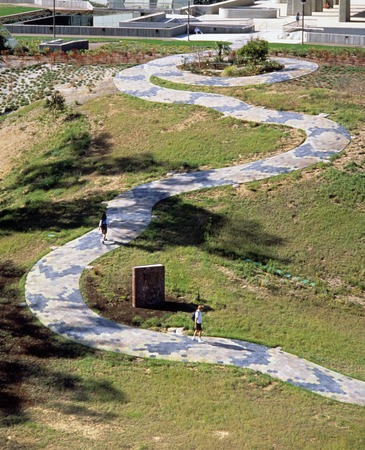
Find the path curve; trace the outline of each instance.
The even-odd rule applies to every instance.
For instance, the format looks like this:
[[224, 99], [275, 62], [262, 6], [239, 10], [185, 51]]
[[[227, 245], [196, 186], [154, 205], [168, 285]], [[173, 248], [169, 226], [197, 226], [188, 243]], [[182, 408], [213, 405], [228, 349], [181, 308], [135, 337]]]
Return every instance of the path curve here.
[[[345, 148], [350, 138], [347, 130], [322, 116], [308, 116], [300, 113], [272, 111], [251, 106], [236, 99], [221, 95], [165, 89], [154, 85], [149, 81], [152, 74], [167, 79], [198, 84], [223, 84], [221, 79], [203, 78], [179, 71], [175, 66], [181, 62], [181, 56], [172, 56], [125, 70], [116, 76], [115, 84], [123, 92], [150, 101], [195, 104], [215, 109], [224, 115], [246, 120], [284, 125], [305, 130], [307, 138], [300, 146], [286, 153], [247, 164], [213, 170], [174, 175], [161, 180], [141, 185], [118, 196], [108, 203], [108, 213], [112, 226], [112, 243], [101, 245], [100, 235], [96, 229], [49, 253], [32, 268], [27, 277], [25, 289], [26, 300], [31, 310], [42, 323], [60, 335], [91, 347], [141, 357], [157, 358], [183, 362], [200, 362], [233, 365], [258, 371], [327, 397], [340, 401], [365, 405], [365, 382], [350, 378], [285, 352], [278, 348], [273, 349], [242, 341], [220, 338], [206, 337], [204, 343], [195, 343], [187, 336], [154, 332], [120, 325], [98, 315], [89, 309], [83, 300], [79, 288], [79, 281], [82, 271], [96, 258], [136, 238], [149, 224], [153, 207], [157, 202], [170, 196], [203, 188], [237, 184], [269, 177], [303, 168], [321, 161], [325, 161]], [[282, 81], [309, 73], [317, 68], [316, 64], [295, 60], [285, 60], [285, 70], [279, 73], [262, 76], [251, 81], [265, 83]], [[242, 79], [233, 79], [235, 85], [247, 83]]]

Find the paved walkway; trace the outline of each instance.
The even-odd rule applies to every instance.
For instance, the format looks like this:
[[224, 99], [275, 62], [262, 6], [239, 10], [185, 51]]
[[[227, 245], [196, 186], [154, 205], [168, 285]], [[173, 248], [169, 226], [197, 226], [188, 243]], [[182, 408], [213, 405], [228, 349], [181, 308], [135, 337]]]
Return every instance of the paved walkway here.
[[[157, 358], [185, 362], [200, 362], [233, 365], [258, 371], [327, 397], [341, 401], [365, 405], [365, 383], [339, 374], [282, 351], [242, 341], [219, 338], [207, 337], [204, 343], [193, 342], [190, 337], [132, 328], [118, 324], [97, 315], [86, 306], [79, 291], [79, 281], [82, 271], [96, 258], [137, 237], [149, 224], [153, 207], [157, 202], [170, 196], [203, 188], [237, 184], [270, 177], [306, 167], [320, 161], [327, 161], [331, 156], [345, 148], [350, 138], [346, 129], [322, 116], [309, 116], [293, 112], [273, 111], [255, 107], [227, 96], [166, 89], [154, 85], [149, 81], [152, 74], [162, 78], [187, 83], [210, 85], [245, 85], [248, 79], [236, 79], [206, 78], [180, 72], [175, 65], [181, 62], [181, 56], [172, 56], [122, 71], [115, 79], [116, 86], [123, 92], [149, 101], [192, 104], [210, 107], [225, 115], [245, 120], [285, 125], [304, 130], [308, 138], [299, 146], [286, 153], [243, 165], [192, 173], [176, 174], [161, 180], [142, 185], [120, 195], [108, 203], [108, 213], [112, 226], [112, 241], [102, 246], [97, 229], [49, 253], [34, 266], [28, 275], [25, 288], [27, 304], [42, 323], [58, 334], [90, 347], [141, 357]], [[273, 83], [308, 74], [317, 68], [316, 64], [295, 60], [282, 60], [287, 67], [282, 72], [249, 79], [256, 83]]]

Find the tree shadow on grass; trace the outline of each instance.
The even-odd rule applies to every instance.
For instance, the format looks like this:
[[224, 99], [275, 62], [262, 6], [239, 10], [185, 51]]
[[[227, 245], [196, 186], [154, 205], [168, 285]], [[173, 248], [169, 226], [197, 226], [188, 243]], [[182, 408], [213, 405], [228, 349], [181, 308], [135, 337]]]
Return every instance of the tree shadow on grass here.
[[[189, 203], [178, 197], [171, 197], [160, 203], [154, 212], [158, 216], [137, 239], [126, 245], [132, 249], [139, 249], [144, 252], [161, 254], [160, 253], [171, 248], [180, 247], [191, 247], [197, 249], [196, 258], [200, 258], [200, 251], [221, 259], [222, 263], [212, 258], [215, 263], [225, 265], [224, 261], [243, 263], [248, 258], [257, 262], [266, 263], [272, 261], [283, 264], [289, 261], [277, 256], [277, 248], [286, 243], [280, 236], [269, 233], [263, 230], [263, 225], [258, 221], [246, 218], [238, 222], [231, 217], [217, 213]], [[138, 308], [132, 308], [132, 273], [124, 277], [124, 283], [113, 291], [115, 297], [124, 301], [108, 301], [98, 288], [98, 278], [91, 277], [85, 280], [87, 298], [99, 312], [112, 320], [125, 324], [135, 326], [135, 316], [140, 317], [144, 321], [152, 318], [157, 319], [163, 317], [166, 312], [181, 312], [190, 313], [195, 310], [199, 303], [204, 304], [206, 311], [210, 309], [205, 299], [200, 298], [198, 285], [196, 288], [197, 292], [196, 302], [191, 301], [184, 291], [180, 292], [176, 289], [166, 293], [166, 303], [160, 306], [154, 305], [148, 305]]]
[[223, 215], [186, 203], [180, 197], [172, 197], [165, 200], [158, 205], [158, 217], [136, 241], [127, 245], [134, 247], [140, 247], [144, 250], [150, 252], [160, 251], [170, 247], [179, 246], [195, 246], [213, 255], [217, 255], [232, 260], [248, 258], [261, 263], [266, 263], [270, 260], [274, 260], [283, 264], [290, 262], [277, 256], [275, 248], [285, 244], [284, 239], [277, 235], [271, 234], [263, 230], [262, 224], [258, 221], [246, 218], [240, 222], [236, 222], [230, 217]]
[[117, 175], [121, 175], [124, 173], [161, 172], [161, 169], [169, 170], [168, 165], [156, 161], [154, 157], [150, 154], [143, 154], [129, 157], [100, 157], [89, 159], [81, 159], [71, 156], [58, 161], [48, 162], [41, 165], [31, 165], [24, 169], [10, 188], [11, 190], [20, 186], [24, 188], [27, 192], [33, 192], [38, 190], [49, 191], [53, 189], [61, 189], [75, 187], [75, 186], [82, 187], [86, 182], [82, 181], [82, 177], [93, 175], [102, 175], [106, 176]]
[[[106, 416], [94, 410], [89, 402], [99, 401], [100, 403], [114, 401], [121, 403], [126, 403], [125, 394], [114, 388], [110, 382], [84, 377], [61, 368], [63, 359], [68, 367], [70, 360], [81, 361], [85, 357], [95, 355], [95, 351], [86, 347], [65, 340], [50, 332], [47, 328], [37, 324], [35, 319], [30, 313], [27, 307], [21, 305], [14, 287], [18, 285], [20, 277], [24, 274], [24, 270], [9, 261], [1, 261], [0, 266], [0, 415], [0, 427], [5, 427], [30, 420], [26, 411], [27, 406], [52, 404], [52, 407], [66, 414], [73, 414], [97, 420]], [[54, 399], [62, 397], [66, 401], [54, 403]], [[85, 402], [80, 406], [72, 406], [71, 402]], [[114, 415], [110, 413], [106, 419], [113, 419]]]
[[164, 173], [175, 170], [180, 170], [184, 172], [189, 172], [198, 170], [198, 165], [189, 164], [186, 162], [181, 162], [181, 166], [177, 167], [169, 163], [165, 163], [161, 161], [157, 161], [152, 154], [146, 153], [133, 156], [116, 158], [115, 158], [102, 162], [99, 171], [100, 174], [109, 175], [113, 175], [125, 173], [134, 173], [153, 172], [162, 176]]
[[[23, 191], [32, 192], [39, 190], [48, 191], [52, 189], [60, 189], [83, 185], [82, 177], [89, 176], [93, 174], [109, 176], [127, 173], [138, 173], [149, 172], [162, 174], [175, 169], [171, 164], [156, 160], [152, 153], [140, 153], [125, 157], [115, 157], [111, 155], [111, 135], [107, 133], [101, 133], [92, 140], [88, 132], [78, 132], [77, 129], [64, 134], [63, 140], [45, 153], [44, 157], [35, 163], [30, 163], [21, 170], [14, 183], [10, 186], [10, 190], [22, 187]], [[197, 170], [197, 166], [181, 162], [184, 171]]]
[[95, 217], [101, 214], [106, 208], [101, 203], [109, 198], [112, 198], [117, 194], [114, 192], [107, 195], [92, 195], [86, 198], [69, 201], [51, 202], [53, 201], [37, 201], [31, 202], [24, 207], [12, 208], [11, 207], [3, 209], [0, 214], [0, 229], [3, 230], [2, 234], [10, 234], [15, 231], [20, 232], [26, 232], [32, 230], [51, 230], [55, 231], [64, 230], [76, 229], [80, 227], [91, 227], [96, 226]]

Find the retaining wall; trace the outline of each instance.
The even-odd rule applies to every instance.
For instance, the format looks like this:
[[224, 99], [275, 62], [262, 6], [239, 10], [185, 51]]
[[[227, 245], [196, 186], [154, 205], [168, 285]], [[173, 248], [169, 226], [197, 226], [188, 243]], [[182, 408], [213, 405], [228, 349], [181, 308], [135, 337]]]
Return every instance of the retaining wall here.
[[229, 19], [250, 18], [278, 18], [278, 9], [272, 8], [245, 8], [238, 7], [234, 8], [219, 8], [219, 19]]
[[339, 45], [358, 46], [365, 47], [365, 35], [337, 34], [320, 33], [306, 32], [306, 43], [327, 44]]
[[[191, 8], [199, 14], [203, 15], [208, 14], [218, 14], [220, 8], [225, 8], [245, 6], [249, 6], [254, 4], [255, 0], [228, 0], [228, 1], [216, 3], [217, 4], [205, 5], [193, 5]], [[186, 7], [182, 8], [181, 9], [181, 10], [185, 10], [188, 8]]]
[[151, 14], [143, 16], [138, 17], [128, 20], [128, 23], [143, 22], [158, 22], [166, 18], [166, 13], [164, 12], [159, 12], [157, 13]]
[[[185, 34], [187, 33], [187, 24], [178, 24], [167, 27], [163, 24], [156, 23], [156, 24], [149, 23], [129, 24], [126, 22], [119, 28], [71, 26], [56, 26], [55, 34], [58, 36], [66, 35], [73, 36], [109, 36], [116, 37], [120, 36], [129, 37], [173, 37]], [[235, 33], [250, 33], [254, 31], [254, 25], [247, 26], [237, 25], [208, 24], [192, 22], [189, 28], [189, 33], [193, 35], [195, 26], [198, 26], [203, 33], [220, 33], [224, 34]], [[49, 25], [36, 25], [10, 24], [5, 26], [10, 33], [19, 34], [33, 34], [48, 35], [53, 34], [53, 26]]]
[[[92, 36], [131, 37], [173, 37], [179, 35], [186, 34], [187, 29], [186, 25], [178, 25], [178, 26], [167, 29], [153, 27], [155, 28], [145, 28], [141, 26], [140, 28], [110, 28], [94, 27], [56, 26], [55, 34], [58, 36], [67, 35], [72, 36]], [[6, 25], [6, 27], [10, 33], [19, 34], [33, 34], [48, 35], [53, 34], [53, 26], [12, 24], [10, 25]]]

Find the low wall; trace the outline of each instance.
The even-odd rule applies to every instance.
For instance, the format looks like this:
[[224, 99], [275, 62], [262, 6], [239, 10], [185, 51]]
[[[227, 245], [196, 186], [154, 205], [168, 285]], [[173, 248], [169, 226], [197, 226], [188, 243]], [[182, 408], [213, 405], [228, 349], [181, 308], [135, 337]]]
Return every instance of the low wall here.
[[219, 8], [219, 19], [230, 19], [251, 18], [278, 18], [278, 9], [274, 8], [246, 8], [237, 7], [233, 8]]
[[244, 25], [222, 24], [218, 24], [199, 22], [193, 22], [190, 26], [190, 33], [193, 34], [196, 27], [200, 29], [203, 34], [230, 34], [251, 33], [255, 31], [255, 28], [253, 22], [249, 25]]
[[[172, 24], [134, 23], [130, 24], [127, 22], [123, 22], [121, 27], [117, 28], [76, 26], [56, 26], [55, 34], [58, 36], [92, 36], [131, 37], [154, 37], [169, 38], [186, 34], [187, 32], [187, 23], [170, 25]], [[204, 34], [215, 33], [223, 34], [238, 33], [252, 33], [254, 30], [254, 25], [251, 20], [249, 25], [228, 25], [199, 22], [191, 22], [189, 28], [189, 33], [193, 35], [196, 25]], [[36, 25], [10, 24], [5, 26], [10, 33], [19, 34], [31, 34], [48, 35], [53, 34], [53, 26], [49, 25]]]
[[43, 50], [47, 48], [51, 53], [54, 52], [61, 51], [66, 52], [72, 50], [88, 50], [89, 48], [89, 41], [87, 40], [83, 40], [71, 41], [65, 42], [61, 40], [55, 40], [51, 41], [45, 42], [39, 44], [39, 50]]
[[350, 46], [365, 46], [365, 35], [355, 35], [347, 34], [349, 35], [342, 34], [338, 34], [320, 33], [306, 32], [306, 43], [326, 44]]
[[[55, 34], [58, 36], [99, 36], [122, 37], [171, 37], [186, 34], [187, 27], [185, 24], [165, 29], [156, 27], [150, 28], [139, 27], [134, 28], [130, 27], [126, 28], [111, 28], [68, 26], [56, 26]], [[48, 35], [53, 34], [53, 26], [45, 25], [34, 25], [12, 24], [10, 25], [5, 25], [9, 32], [15, 34], [33, 34]]]
[[[207, 5], [193, 5], [191, 9], [192, 9], [201, 15], [210, 14], [218, 14], [220, 8], [240, 7], [243, 6], [250, 6], [254, 4], [255, 0], [227, 0], [229, 1], [220, 2], [215, 4]], [[185, 10], [188, 8], [186, 7], [180, 9]]]
[[158, 22], [166, 18], [166, 13], [164, 12], [159, 12], [157, 13], [151, 14], [143, 16], [138, 17], [128, 20], [128, 23], [143, 22]]
[[133, 29], [138, 28], [145, 28], [152, 29], [150, 28], [163, 29], [169, 29], [174, 28], [178, 26], [183, 24], [179, 24], [175, 23], [175, 24], [160, 22], [162, 23], [144, 22], [129, 22], [125, 21], [119, 23], [119, 28], [129, 28]]
[[142, 25], [138, 27], [132, 28], [127, 26], [123, 28], [123, 27], [116, 29], [116, 33], [120, 34], [121, 36], [130, 37], [153, 37], [157, 38], [172, 37], [184, 34], [188, 31], [186, 25], [178, 25], [174, 27], [166, 28], [158, 28], [158, 26], [150, 27], [147, 28]]

